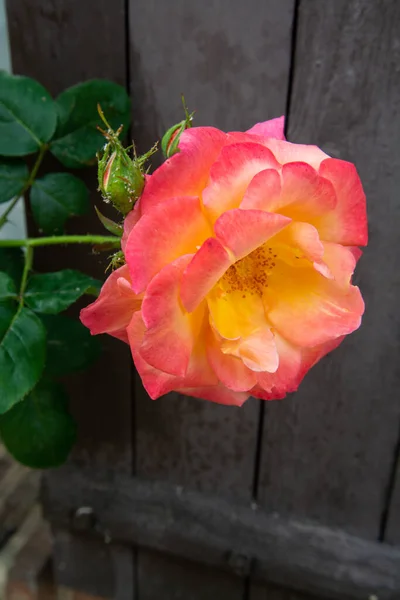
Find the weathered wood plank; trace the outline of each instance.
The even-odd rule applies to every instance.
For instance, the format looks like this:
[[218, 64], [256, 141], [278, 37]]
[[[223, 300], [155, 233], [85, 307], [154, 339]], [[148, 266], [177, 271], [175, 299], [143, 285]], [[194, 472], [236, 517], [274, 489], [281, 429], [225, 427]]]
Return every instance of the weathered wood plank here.
[[[106, 531], [110, 539], [137, 545], [220, 568], [241, 575], [252, 573], [255, 581], [270, 581], [278, 585], [338, 600], [364, 600], [374, 594], [382, 600], [397, 600], [400, 595], [400, 549], [385, 544], [367, 541], [339, 530], [304, 522], [278, 518], [243, 501], [234, 502], [221, 496], [186, 490], [168, 483], [154, 482], [144, 479], [116, 476], [111, 486], [101, 473], [95, 480], [92, 473], [65, 468], [59, 470], [48, 483], [45, 498], [46, 514], [56, 522], [66, 525], [76, 506], [80, 506], [83, 499], [89, 502], [96, 518], [91, 534], [104, 536]], [[157, 564], [166, 563], [166, 573], [171, 575], [171, 586], [174, 582], [167, 558], [161, 557]], [[176, 571], [182, 575], [183, 566], [176, 561]]]
[[284, 515], [311, 518], [329, 526], [338, 526], [367, 538], [377, 539], [398, 431], [400, 408], [398, 401], [400, 374], [398, 367], [400, 315], [399, 311], [400, 283], [398, 264], [398, 240], [400, 169], [398, 142], [400, 138], [400, 6], [396, 0], [362, 2], [345, 0], [331, 2], [309, 1], [300, 3], [293, 89], [289, 119], [289, 137], [291, 141], [318, 144], [330, 155], [356, 162], [367, 195], [370, 226], [370, 243], [358, 267], [355, 282], [360, 285], [366, 301], [366, 313], [360, 330], [345, 341], [342, 346], [320, 364], [307, 376], [298, 393], [282, 402], [267, 404], [258, 500], [265, 509]]
[[400, 545], [400, 456], [397, 456], [394, 466], [395, 471], [394, 476], [394, 487], [389, 499], [388, 512], [388, 517], [386, 525], [386, 530], [381, 533], [383, 533], [385, 542], [396, 544]]
[[[269, 0], [231, 1], [227, 10], [226, 4], [220, 0], [214, 2], [131, 0], [130, 5], [131, 52], [130, 57], [131, 86], [133, 101], [133, 133], [140, 150], [146, 150], [174, 123], [182, 119], [180, 92], [184, 93], [190, 110], [197, 109], [195, 124], [200, 125], [214, 125], [226, 130], [246, 129], [256, 122], [282, 114], [285, 109], [290, 58], [290, 38], [294, 1], [286, 0], [276, 3]], [[258, 402], [252, 401], [241, 411], [171, 394], [153, 404], [140, 390], [136, 401], [137, 453], [137, 473], [144, 476], [174, 482], [180, 485], [250, 498], [252, 486], [258, 413]], [[182, 577], [183, 566], [160, 556], [141, 552], [138, 561], [138, 587], [140, 600], [159, 598], [161, 589], [164, 600], [179, 598], [201, 600], [210, 588], [218, 599], [242, 600], [243, 583], [187, 564], [191, 577]]]
[[[40, 0], [33, 5], [29, 0], [7, 1], [13, 71], [37, 78], [55, 95], [68, 86], [93, 77], [107, 78], [124, 85], [126, 81], [125, 32], [125, 0], [116, 0], [112, 6], [105, 0], [93, 0], [83, 3], [79, 0]], [[130, 387], [131, 375], [131, 360], [129, 349], [115, 340], [105, 339], [102, 358], [90, 371], [68, 382], [71, 396], [71, 408], [79, 424], [79, 440], [71, 458], [70, 463], [132, 472], [132, 416]], [[91, 542], [65, 535], [55, 530], [56, 546], [56, 578], [58, 583], [70, 585], [64, 574], [70, 575], [72, 568], [58, 569], [57, 553], [65, 554], [72, 562], [74, 556], [79, 554], [81, 560], [74, 563], [74, 586], [89, 594], [104, 595], [97, 585], [101, 572], [103, 585], [110, 591], [110, 597], [121, 599], [133, 598], [133, 554], [130, 549], [123, 562], [130, 565], [130, 573], [124, 586], [120, 583], [115, 555], [121, 556], [122, 549], [111, 547], [104, 553], [101, 544], [95, 551]], [[104, 277], [105, 259], [96, 258], [88, 251], [86, 255], [81, 248], [70, 248], [35, 254], [36, 268], [53, 270], [67, 266], [78, 268], [100, 278]], [[68, 224], [68, 232], [101, 230], [93, 209], [87, 218]], [[93, 192], [97, 186], [94, 170], [83, 177]], [[99, 559], [96, 570], [87, 569], [93, 551]], [[96, 193], [93, 197], [98, 203], [99, 197]]]

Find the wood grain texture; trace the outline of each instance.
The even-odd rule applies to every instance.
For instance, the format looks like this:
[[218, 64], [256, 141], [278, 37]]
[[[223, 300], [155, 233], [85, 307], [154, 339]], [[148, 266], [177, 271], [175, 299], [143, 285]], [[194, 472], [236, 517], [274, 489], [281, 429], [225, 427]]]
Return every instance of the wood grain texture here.
[[[77, 0], [40, 0], [32, 4], [29, 0], [12, 0], [7, 3], [13, 71], [39, 79], [54, 96], [68, 86], [95, 77], [107, 78], [124, 85], [126, 78], [124, 0], [115, 0], [112, 7], [104, 0], [92, 0], [83, 3]], [[79, 467], [83, 465], [132, 473], [132, 441], [131, 360], [129, 349], [123, 344], [109, 338], [104, 340], [104, 350], [100, 361], [84, 374], [68, 380], [72, 411], [79, 425], [79, 439], [69, 462]], [[55, 531], [56, 548], [56, 582], [69, 586], [68, 578], [73, 576], [75, 586], [87, 593], [108, 596], [98, 586], [99, 581], [110, 593], [111, 597], [123, 600], [133, 598], [133, 552], [112, 546], [105, 549], [100, 545], [96, 548], [82, 537], [78, 540], [60, 531]], [[89, 250], [86, 254], [81, 248], [70, 247], [35, 253], [35, 267], [39, 270], [55, 270], [67, 267], [74, 267], [103, 279], [106, 258], [94, 257]], [[95, 213], [91, 210], [89, 216], [67, 224], [68, 232], [102, 231]], [[95, 169], [79, 173], [93, 192], [97, 187]], [[118, 555], [123, 564], [129, 566], [129, 573], [124, 575], [126, 581], [120, 582]], [[98, 556], [97, 569], [88, 569], [92, 555]], [[66, 556], [71, 563], [57, 559], [58, 555]], [[100, 197], [95, 192], [91, 200], [98, 202]], [[54, 162], [52, 170], [64, 170]], [[57, 568], [65, 562], [64, 569]], [[74, 560], [74, 556], [79, 556], [81, 560]]]
[[[117, 476], [111, 484], [101, 473], [79, 472], [73, 469], [63, 468], [50, 480], [44, 497], [46, 514], [56, 522], [67, 524], [76, 506], [80, 506], [82, 498], [89, 501], [95, 517], [91, 531], [93, 535], [108, 536], [109, 540], [132, 544], [221, 569], [240, 576], [252, 573], [254, 581], [270, 582], [296, 590], [338, 600], [364, 600], [374, 593], [381, 600], [397, 600], [400, 596], [400, 549], [385, 544], [367, 541], [336, 529], [331, 529], [305, 521], [287, 520], [276, 517], [243, 501], [184, 489], [176, 485], [143, 479]], [[144, 588], [145, 595], [151, 590], [160, 592], [163, 580], [166, 596], [182, 597], [174, 577], [177, 572], [187, 584], [188, 598], [199, 596], [205, 599], [210, 577], [210, 588], [221, 594], [222, 577], [218, 574], [220, 585], [211, 577], [212, 571], [207, 569], [205, 582], [196, 593], [197, 573], [194, 566], [161, 555], [156, 564], [160, 566], [161, 576], [154, 574], [155, 583]], [[232, 578], [240, 590], [240, 580]], [[166, 572], [161, 581], [163, 564]]]
[[398, 398], [399, 383], [400, 272], [398, 266], [398, 226], [400, 215], [400, 156], [398, 150], [400, 130], [400, 4], [395, 0], [377, 1], [338, 0], [332, 3], [309, 0], [300, 3], [295, 60], [294, 80], [289, 119], [289, 140], [297, 142], [318, 144], [330, 155], [356, 163], [367, 195], [371, 241], [357, 269], [354, 283], [359, 284], [366, 301], [366, 311], [361, 329], [346, 340], [343, 345], [308, 374], [298, 393], [282, 402], [267, 404], [258, 500], [268, 511], [312, 519], [330, 526], [337, 526], [370, 539], [377, 539], [398, 432], [400, 413]]
[[395, 469], [394, 476], [394, 485], [392, 493], [389, 498], [390, 499], [390, 503], [388, 507], [388, 517], [385, 531], [383, 533], [385, 542], [400, 545], [400, 456], [398, 456], [394, 468]]
[[[294, 1], [286, 0], [276, 3], [269, 0], [231, 1], [228, 8], [223, 0], [198, 2], [183, 0], [160, 2], [153, 0], [131, 0], [130, 5], [130, 67], [133, 104], [133, 134], [140, 150], [146, 150], [173, 124], [183, 118], [180, 94], [184, 93], [190, 110], [197, 110], [195, 125], [213, 125], [226, 130], [246, 129], [258, 121], [283, 114], [285, 109], [290, 58], [290, 38]], [[241, 411], [171, 394], [153, 404], [144, 392], [139, 390], [136, 407], [137, 446], [136, 451], [138, 475], [172, 482], [200, 490], [250, 498], [252, 486], [259, 410], [257, 401], [250, 401]], [[198, 567], [180, 564], [157, 555], [140, 552], [138, 562], [138, 588], [140, 600], [152, 600], [160, 597], [160, 589], [165, 600], [179, 599], [202, 600], [211, 589], [212, 596], [220, 599], [241, 600], [244, 586], [240, 581]], [[184, 569], [190, 570], [190, 577], [181, 576]]]

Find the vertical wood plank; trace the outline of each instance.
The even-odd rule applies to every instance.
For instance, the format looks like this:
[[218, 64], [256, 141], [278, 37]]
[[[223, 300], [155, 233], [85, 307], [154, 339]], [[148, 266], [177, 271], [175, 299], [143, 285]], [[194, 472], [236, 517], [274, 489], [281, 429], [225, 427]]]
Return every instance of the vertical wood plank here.
[[366, 311], [361, 329], [346, 340], [341, 347], [312, 370], [295, 395], [283, 401], [268, 403], [265, 423], [259, 494], [259, 501], [267, 510], [318, 520], [326, 525], [339, 526], [368, 538], [377, 539], [397, 437], [400, 412], [398, 397], [400, 374], [398, 367], [400, 314], [398, 308], [400, 292], [398, 261], [398, 240], [400, 169], [398, 142], [400, 138], [400, 4], [394, 0], [362, 2], [357, 0], [339, 0], [332, 2], [309, 1], [300, 3], [293, 89], [289, 125], [289, 139], [295, 142], [316, 143], [332, 156], [356, 162], [367, 195], [370, 229], [370, 242], [358, 267], [355, 282], [360, 286], [366, 301]]
[[[126, 84], [125, 29], [124, 0], [116, 0], [112, 6], [105, 0], [82, 2], [78, 0], [40, 0], [32, 4], [29, 0], [14, 0], [7, 3], [13, 71], [38, 79], [54, 96], [70, 85], [95, 77], [108, 78], [122, 85]], [[71, 408], [79, 424], [79, 441], [69, 461], [78, 466], [93, 466], [132, 473], [131, 359], [129, 349], [117, 341], [110, 338], [104, 340], [104, 350], [100, 361], [90, 370], [81, 376], [73, 378], [70, 384]], [[73, 577], [73, 585], [87, 593], [123, 600], [133, 598], [133, 550], [104, 545], [55, 530], [55, 564], [57, 583], [69, 586]], [[85, 252], [80, 248], [64, 248], [35, 254], [35, 265], [40, 269], [56, 270], [64, 266], [75, 267], [100, 278], [104, 278], [105, 260]], [[101, 230], [92, 209], [90, 215], [76, 223], [71, 222], [67, 225], [69, 232]], [[91, 191], [97, 189], [96, 174], [92, 172], [81, 172]], [[97, 557], [95, 568], [90, 569], [93, 557]], [[97, 192], [91, 199], [98, 201]], [[128, 568], [120, 569], [122, 563]]]
[[393, 489], [388, 488], [388, 500], [386, 529], [382, 533], [384, 537], [384, 541], [393, 544], [400, 544], [400, 461], [399, 448], [397, 448], [397, 455], [394, 462]]
[[[276, 3], [269, 0], [230, 1], [228, 11], [226, 2], [216, 0], [199, 3], [185, 0], [158, 2], [154, 0], [131, 0], [130, 5], [130, 66], [133, 101], [134, 137], [141, 150], [145, 150], [174, 123], [182, 119], [180, 92], [184, 93], [190, 110], [197, 109], [195, 125], [213, 125], [225, 130], [239, 130], [248, 128], [255, 122], [283, 114], [286, 102], [290, 56], [290, 40], [294, 2], [287, 0]], [[153, 404], [139, 386], [136, 404], [137, 451], [137, 474], [219, 494], [236, 495], [251, 499], [259, 409], [257, 401], [251, 400], [240, 410], [172, 394]], [[155, 600], [162, 596], [164, 600], [201, 600], [212, 597], [220, 599], [241, 600], [244, 593], [243, 580], [141, 550], [138, 559], [138, 588], [140, 600]]]

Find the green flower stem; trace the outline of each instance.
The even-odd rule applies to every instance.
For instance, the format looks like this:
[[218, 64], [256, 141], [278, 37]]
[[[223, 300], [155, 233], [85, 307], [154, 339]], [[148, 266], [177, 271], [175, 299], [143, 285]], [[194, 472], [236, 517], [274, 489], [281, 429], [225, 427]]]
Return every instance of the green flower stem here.
[[23, 305], [24, 294], [26, 287], [29, 273], [32, 267], [33, 261], [34, 248], [32, 246], [28, 246], [26, 251], [24, 268], [22, 276], [20, 288], [19, 293], [19, 305], [21, 309]]
[[44, 144], [41, 146], [34, 165], [28, 179], [19, 193], [15, 197], [9, 205], [5, 211], [0, 217], [0, 230], [6, 222], [8, 216], [12, 211], [19, 201], [20, 199], [25, 193], [33, 184], [41, 164], [44, 156], [48, 148], [48, 144]]
[[112, 244], [116, 247], [120, 247], [121, 239], [115, 236], [85, 235], [65, 235], [61, 236], [54, 236], [34, 238], [22, 239], [0, 240], [0, 247], [23, 247], [30, 248], [44, 246], [63, 244], [91, 244], [95, 245]]

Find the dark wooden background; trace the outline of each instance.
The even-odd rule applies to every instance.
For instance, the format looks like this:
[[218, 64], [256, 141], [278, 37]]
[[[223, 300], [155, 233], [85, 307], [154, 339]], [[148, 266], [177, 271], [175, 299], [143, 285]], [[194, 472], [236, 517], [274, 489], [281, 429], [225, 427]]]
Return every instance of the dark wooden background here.
[[[320, 145], [330, 155], [356, 162], [367, 196], [371, 239], [355, 275], [367, 302], [363, 326], [309, 374], [297, 393], [279, 402], [248, 401], [242, 409], [229, 408], [172, 394], [154, 403], [148, 398], [133, 372], [128, 348], [113, 340], [106, 340], [103, 361], [73, 384], [73, 410], [80, 424], [80, 438], [67, 467], [46, 477], [46, 511], [54, 525], [57, 581], [105, 598], [147, 600], [303, 600], [308, 597], [400, 599], [400, 533], [399, 406], [400, 274], [399, 263], [400, 171], [400, 3], [396, 0], [125, 0], [7, 0], [13, 71], [35, 77], [55, 95], [69, 85], [94, 77], [109, 78], [127, 87], [133, 99], [133, 137], [141, 150], [146, 150], [170, 125], [181, 119], [180, 93], [184, 91], [189, 108], [197, 110], [196, 125], [214, 125], [225, 130], [244, 130], [256, 122], [286, 113], [289, 140]], [[63, 249], [60, 259], [99, 275], [103, 267], [93, 257]], [[95, 514], [82, 517], [79, 507], [92, 508]], [[97, 228], [93, 213], [83, 227]]]

